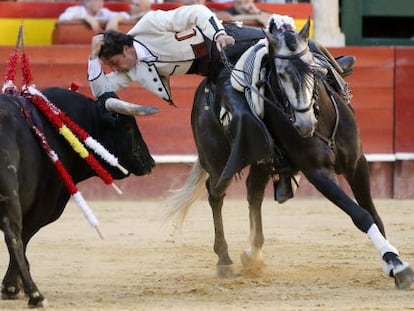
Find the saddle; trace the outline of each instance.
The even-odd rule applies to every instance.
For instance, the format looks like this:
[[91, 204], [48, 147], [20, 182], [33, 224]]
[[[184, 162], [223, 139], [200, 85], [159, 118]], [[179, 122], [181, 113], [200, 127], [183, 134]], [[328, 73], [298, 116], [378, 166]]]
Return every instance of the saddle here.
[[[239, 92], [243, 92], [253, 115], [260, 120], [264, 118], [264, 84], [259, 82], [265, 80], [266, 70], [263, 66], [263, 61], [268, 53], [268, 43], [266, 39], [261, 39], [257, 43], [246, 50], [236, 63], [232, 71], [230, 81], [233, 88]], [[329, 77], [329, 81], [335, 90], [349, 102], [349, 93], [347, 83], [341, 78], [351, 72], [355, 58], [351, 57], [343, 57], [336, 59], [325, 49], [321, 47], [314, 42], [310, 42], [310, 47], [315, 56], [316, 66], [321, 72]], [[274, 162], [274, 175], [279, 174], [279, 179], [274, 181], [274, 186], [275, 200], [282, 204], [294, 195], [292, 177], [296, 172], [291, 166], [283, 151], [276, 146]], [[220, 119], [223, 125], [229, 124], [232, 115], [222, 106], [220, 113]]]
[[266, 72], [262, 65], [264, 57], [267, 56], [268, 50], [268, 43], [266, 39], [261, 39], [258, 43], [246, 50], [234, 66], [230, 79], [232, 87], [240, 92], [244, 92], [246, 99], [253, 114], [261, 119], [263, 118], [264, 110], [264, 85], [258, 83], [258, 82], [264, 80]]
[[[260, 120], [264, 118], [264, 99], [265, 85], [259, 82], [265, 80], [266, 70], [263, 66], [263, 62], [268, 53], [268, 40], [262, 39], [256, 44], [245, 51], [233, 68], [230, 80], [232, 87], [238, 91], [243, 92], [253, 115]], [[295, 174], [282, 150], [277, 146], [275, 146], [275, 155], [273, 161], [273, 170], [275, 175], [278, 173], [279, 177], [273, 179], [274, 191], [274, 196], [276, 201], [283, 203], [294, 196], [295, 189], [292, 180], [297, 184], [294, 178], [290, 177]], [[225, 108], [221, 108], [220, 116], [227, 116], [226, 120], [229, 121], [228, 113]]]

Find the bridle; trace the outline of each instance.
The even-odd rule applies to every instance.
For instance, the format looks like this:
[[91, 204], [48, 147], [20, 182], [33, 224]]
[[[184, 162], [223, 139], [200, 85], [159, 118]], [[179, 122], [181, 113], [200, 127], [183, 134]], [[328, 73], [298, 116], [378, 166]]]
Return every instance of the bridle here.
[[[306, 107], [302, 108], [297, 108], [292, 105], [289, 100], [284, 89], [281, 85], [281, 82], [277, 75], [275, 63], [277, 63], [274, 60], [275, 79], [277, 82], [281, 98], [280, 102], [283, 104], [285, 112], [289, 115], [289, 119], [293, 122], [295, 121], [295, 112], [300, 113], [305, 113], [314, 108], [315, 117], [318, 117], [319, 113], [319, 107], [317, 106], [317, 102], [318, 96], [316, 84], [316, 78], [315, 80], [316, 75], [314, 70], [312, 70], [312, 77], [315, 82], [313, 87], [311, 101]], [[276, 54], [273, 55], [274, 59], [291, 60], [298, 59], [304, 55], [309, 52], [309, 48], [307, 45], [302, 51], [290, 55]], [[274, 93], [273, 96], [276, 100], [276, 96]]]
[[282, 59], [286, 59], [290, 60], [292, 59], [299, 58], [304, 55], [309, 51], [309, 47], [307, 45], [302, 51], [294, 54], [288, 55], [277, 54], [273, 55], [276, 58]]
[[[311, 102], [304, 108], [295, 108], [290, 102], [285, 93], [283, 88], [280, 83], [280, 79], [275, 74], [275, 78], [279, 89], [277, 94], [275, 93], [271, 83], [270, 75], [273, 70], [269, 70], [268, 78], [259, 82], [265, 85], [270, 94], [271, 98], [263, 94], [255, 87], [253, 87], [246, 83], [242, 77], [234, 75], [232, 71], [234, 67], [229, 61], [224, 50], [219, 52], [224, 68], [229, 71], [234, 79], [238, 80], [240, 83], [263, 99], [268, 104], [277, 109], [283, 113], [287, 114], [290, 121], [295, 122], [295, 112], [304, 113], [313, 108], [314, 109], [315, 117], [317, 118], [319, 114], [319, 108], [317, 104], [317, 98], [318, 96], [315, 82]], [[298, 59], [310, 51], [307, 45], [302, 51], [290, 55], [274, 54], [274, 58], [291, 60]], [[313, 78], [315, 81], [315, 72], [313, 69]], [[276, 70], [275, 65], [274, 68]]]

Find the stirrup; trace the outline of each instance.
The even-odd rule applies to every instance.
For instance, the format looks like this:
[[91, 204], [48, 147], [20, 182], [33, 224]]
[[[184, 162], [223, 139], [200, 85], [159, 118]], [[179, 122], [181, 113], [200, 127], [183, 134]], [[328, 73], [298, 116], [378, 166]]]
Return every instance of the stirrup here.
[[[292, 183], [292, 176], [289, 174], [279, 174], [279, 179], [273, 181], [274, 191], [274, 200], [281, 204], [294, 197], [294, 191]], [[296, 181], [293, 176], [293, 178], [296, 184]]]

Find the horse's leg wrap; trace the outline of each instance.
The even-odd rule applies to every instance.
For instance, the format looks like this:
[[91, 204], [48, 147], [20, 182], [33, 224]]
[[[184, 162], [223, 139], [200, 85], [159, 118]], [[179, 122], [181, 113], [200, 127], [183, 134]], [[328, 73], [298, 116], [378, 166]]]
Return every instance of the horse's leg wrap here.
[[382, 262], [383, 270], [386, 275], [395, 278], [397, 288], [405, 288], [411, 284], [407, 285], [407, 280], [405, 280], [405, 274], [412, 274], [411, 267], [410, 269], [409, 264], [400, 259], [398, 250], [387, 241], [379, 230], [376, 224], [372, 224], [370, 228], [367, 233], [371, 240], [378, 250], [381, 256]]
[[399, 254], [397, 249], [388, 242], [381, 233], [378, 228], [376, 224], [372, 224], [367, 233], [369, 237], [373, 243], [376, 247], [382, 257], [387, 253], [393, 253], [397, 255], [398, 256]]

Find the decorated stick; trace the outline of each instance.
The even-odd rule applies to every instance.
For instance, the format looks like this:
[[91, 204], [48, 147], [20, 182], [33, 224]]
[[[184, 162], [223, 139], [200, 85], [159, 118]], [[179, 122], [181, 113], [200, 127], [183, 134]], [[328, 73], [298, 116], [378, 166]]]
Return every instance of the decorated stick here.
[[[53, 162], [68, 192], [74, 199], [77, 205], [78, 205], [90, 224], [95, 228], [99, 236], [103, 239], [103, 237], [98, 227], [98, 222], [92, 211], [77, 188], [70, 175], [65, 168], [55, 152], [50, 147], [44, 135], [34, 124], [29, 124], [32, 130], [51, 161]], [[17, 94], [17, 88], [15, 85], [16, 69], [18, 61], [18, 57], [19, 53], [18, 48], [19, 46], [23, 47], [23, 28], [21, 24], [19, 28], [19, 34], [15, 49], [11, 54], [9, 58], [9, 62], [5, 72], [4, 83], [2, 88], [2, 92], [5, 93]], [[24, 88], [25, 90], [32, 81], [32, 76], [28, 60], [28, 59], [23, 51], [22, 58], [23, 67], [22, 69], [23, 77], [22, 77]], [[121, 193], [118, 187], [114, 186], [118, 192]]]
[[[102, 180], [107, 184], [113, 184], [113, 179], [111, 175], [107, 172], [91, 153], [90, 153], [73, 133], [53, 111], [49, 105], [48, 99], [42, 94], [33, 86], [29, 86], [27, 89], [28, 93], [32, 96], [31, 100], [35, 105], [49, 120], [58, 130], [61, 135], [65, 138], [76, 152], [91, 166]], [[118, 187], [114, 187], [116, 191], [120, 191]]]
[[22, 25], [20, 25], [17, 39], [15, 48], [12, 52], [9, 57], [8, 65], [6, 68], [4, 78], [4, 83], [2, 89], [2, 93], [13, 93], [11, 94], [17, 93], [17, 87], [15, 86], [16, 70], [17, 65], [19, 58], [18, 59], [19, 53], [18, 47], [22, 44], [23, 36], [23, 30]]
[[[32, 74], [30, 68], [29, 60], [24, 51], [23, 50], [21, 57], [22, 65], [23, 87], [23, 91], [28, 90], [32, 96], [39, 96], [41, 97], [40, 101], [44, 102], [48, 105], [48, 109], [52, 110], [53, 113], [65, 123], [68, 128], [90, 148], [104, 160], [112, 166], [117, 167], [126, 175], [129, 174], [127, 170], [119, 164], [118, 159], [106, 150], [103, 146], [90, 136], [86, 131], [81, 128], [74, 122], [63, 112], [46, 98], [46, 97], [37, 90], [32, 83]], [[110, 182], [111, 185], [114, 182]]]
[[35, 125], [31, 125], [32, 130], [51, 161], [52, 161], [60, 176], [67, 190], [81, 210], [91, 226], [94, 227], [101, 239], [103, 239], [103, 236], [100, 231], [98, 227], [99, 222], [86, 202], [73, 181], [73, 180], [56, 153], [50, 146], [47, 141], [44, 135]]

